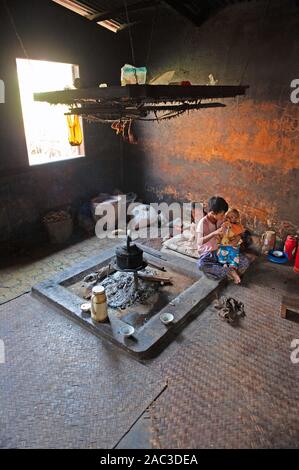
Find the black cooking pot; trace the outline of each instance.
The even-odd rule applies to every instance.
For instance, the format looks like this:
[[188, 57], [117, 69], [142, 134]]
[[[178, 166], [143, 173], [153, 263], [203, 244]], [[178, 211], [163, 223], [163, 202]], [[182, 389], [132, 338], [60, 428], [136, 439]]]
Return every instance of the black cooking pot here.
[[138, 247], [134, 244], [131, 244], [131, 239], [128, 235], [127, 240], [127, 244], [116, 249], [116, 263], [118, 268], [124, 270], [136, 270], [143, 266], [143, 251]]

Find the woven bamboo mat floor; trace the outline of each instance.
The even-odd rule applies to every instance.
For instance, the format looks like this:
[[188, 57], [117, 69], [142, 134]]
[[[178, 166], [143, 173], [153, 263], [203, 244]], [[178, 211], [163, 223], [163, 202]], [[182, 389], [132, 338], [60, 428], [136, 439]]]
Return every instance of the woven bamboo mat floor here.
[[113, 448], [155, 398], [162, 392], [165, 382], [158, 373], [137, 362], [114, 348], [110, 343], [103, 341], [70, 320], [42, 304], [28, 294], [26, 294], [0, 307], [0, 336], [5, 345], [5, 363], [0, 364], [0, 448]]
[[29, 260], [19, 265], [15, 265], [0, 269], [0, 304], [4, 303], [21, 295], [31, 290], [32, 285], [36, 284], [48, 278], [53, 274], [62, 271], [94, 254], [99, 250], [108, 248], [113, 246], [114, 241], [108, 239], [100, 240], [96, 237], [91, 238], [83, 241], [49, 255], [47, 255], [36, 260]]
[[[150, 448], [276, 448], [299, 447], [299, 421], [298, 404], [299, 364], [291, 364], [290, 357], [292, 340], [299, 337], [299, 324], [279, 318], [281, 295], [298, 292], [298, 279], [289, 267], [276, 267], [263, 260], [246, 273], [243, 286], [230, 285], [225, 292], [244, 302], [247, 315], [239, 327], [233, 327], [221, 321], [212, 307], [207, 309], [180, 333], [168, 347], [155, 359], [143, 366], [115, 350], [110, 344], [102, 341], [27, 295], [0, 306], [0, 336], [6, 343], [6, 364], [0, 364], [1, 423], [0, 442], [1, 447], [115, 447], [127, 435], [127, 445], [138, 446], [136, 435], [143, 428], [132, 423], [148, 408], [147, 427], [151, 436]], [[147, 432], [139, 442], [146, 442]], [[160, 395], [167, 381], [168, 386]]]
[[[150, 408], [152, 440], [151, 445], [155, 448], [299, 448], [299, 364], [293, 364], [290, 359], [291, 341], [295, 338], [299, 338], [299, 324], [280, 318], [279, 313], [282, 289], [272, 287], [271, 277], [274, 273], [268, 275], [268, 287], [255, 283], [258, 268], [251, 271], [243, 287], [231, 285], [223, 292], [244, 302], [247, 315], [239, 327], [234, 327], [220, 320], [215, 309], [209, 306], [187, 329], [180, 343], [173, 343], [151, 366], [169, 380], [167, 389]], [[266, 273], [267, 266], [262, 265], [262, 272]], [[287, 275], [294, 279], [290, 269]], [[279, 284], [283, 284], [282, 276]]]
[[[0, 268], [0, 304], [7, 302], [25, 293], [30, 291], [32, 286], [48, 278], [52, 275], [84, 260], [94, 255], [98, 252], [112, 247], [122, 242], [121, 240], [108, 238], [100, 239], [96, 237], [92, 237], [51, 254], [42, 255], [42, 249], [38, 248], [39, 255], [40, 259], [34, 259], [36, 254], [33, 249], [32, 256], [33, 260], [29, 257], [23, 262], [16, 265]], [[139, 240], [142, 243], [153, 248], [160, 249], [161, 243], [160, 239], [149, 240], [144, 238]], [[49, 249], [45, 247], [45, 253]]]

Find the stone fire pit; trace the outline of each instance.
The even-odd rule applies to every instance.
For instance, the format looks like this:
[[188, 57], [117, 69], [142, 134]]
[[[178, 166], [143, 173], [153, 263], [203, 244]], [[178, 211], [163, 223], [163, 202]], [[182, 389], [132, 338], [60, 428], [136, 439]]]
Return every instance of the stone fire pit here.
[[[119, 296], [109, 298], [111, 304], [108, 308], [109, 321], [102, 323], [93, 322], [89, 313], [81, 312], [81, 304], [86, 302], [79, 294], [83, 278], [88, 274], [113, 263], [115, 256], [115, 248], [104, 251], [98, 255], [90, 258], [48, 280], [42, 282], [32, 288], [32, 294], [53, 305], [60, 311], [98, 336], [105, 338], [137, 358], [148, 358], [154, 356], [174, 338], [176, 333], [189, 321], [199, 314], [212, 300], [219, 285], [218, 281], [208, 279], [199, 272], [194, 262], [182, 260], [173, 255], [167, 254], [142, 246], [147, 264], [146, 273], [159, 273], [159, 267], [164, 267], [167, 271], [163, 273], [172, 279], [172, 285], [157, 285], [152, 282], [148, 283], [149, 295], [134, 296], [133, 301], [124, 306], [122, 302], [117, 303]], [[116, 280], [128, 289], [132, 289], [130, 278], [127, 273], [116, 272], [108, 277], [115, 276]], [[123, 325], [133, 325], [135, 329], [133, 336], [126, 338], [119, 332]], [[160, 321], [160, 315], [167, 312], [173, 314], [175, 320], [167, 326]], [[108, 295], [112, 284], [112, 279], [107, 278], [100, 283], [106, 286]], [[146, 293], [145, 281], [141, 281], [142, 293]]]

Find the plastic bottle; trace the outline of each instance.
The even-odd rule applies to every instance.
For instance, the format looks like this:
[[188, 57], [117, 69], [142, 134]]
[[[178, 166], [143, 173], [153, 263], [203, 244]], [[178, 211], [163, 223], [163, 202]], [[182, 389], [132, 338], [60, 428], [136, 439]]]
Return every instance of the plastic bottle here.
[[291, 261], [295, 258], [295, 255], [297, 243], [297, 238], [291, 235], [288, 235], [284, 246], [284, 251], [287, 255], [288, 256], [288, 260]]
[[92, 290], [91, 305], [91, 316], [93, 320], [98, 322], [102, 322], [106, 320], [108, 316], [105, 289], [103, 286], [94, 286]]

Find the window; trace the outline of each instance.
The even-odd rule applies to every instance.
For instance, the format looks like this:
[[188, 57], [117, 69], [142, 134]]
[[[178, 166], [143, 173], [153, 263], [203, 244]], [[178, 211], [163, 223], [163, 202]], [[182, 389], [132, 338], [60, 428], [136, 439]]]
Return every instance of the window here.
[[[29, 162], [30, 165], [34, 165], [84, 156], [84, 140], [80, 146], [71, 146], [68, 139], [68, 132], [67, 117], [63, 114], [69, 110], [66, 105], [58, 105], [54, 106], [47, 103], [35, 102], [33, 97], [33, 93], [61, 90], [65, 88], [73, 88], [74, 79], [79, 77], [79, 67], [75, 65], [62, 63], [23, 59], [17, 59], [17, 68], [22, 109]], [[82, 122], [80, 118], [80, 124], [83, 131]]]

